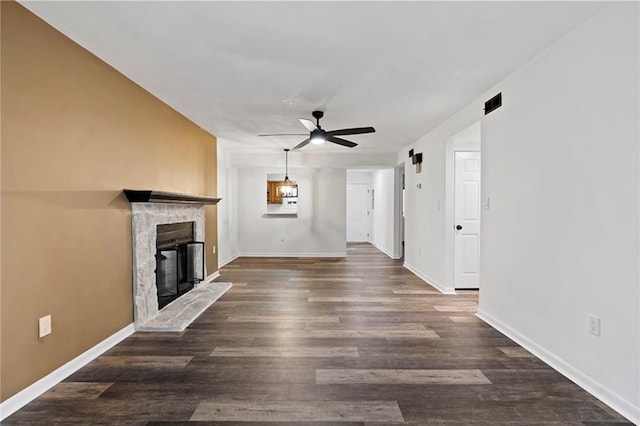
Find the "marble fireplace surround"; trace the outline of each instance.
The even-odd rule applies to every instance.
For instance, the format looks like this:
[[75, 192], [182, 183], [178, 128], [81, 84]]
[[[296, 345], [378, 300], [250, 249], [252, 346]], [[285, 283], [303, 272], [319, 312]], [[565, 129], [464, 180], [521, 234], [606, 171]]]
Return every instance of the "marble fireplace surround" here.
[[[124, 190], [125, 194], [131, 203], [132, 217], [133, 277], [134, 325], [136, 330], [144, 330], [148, 328], [157, 328], [157, 320], [159, 313], [155, 278], [156, 260], [156, 247], [157, 225], [184, 222], [194, 222], [194, 240], [203, 242], [205, 238], [205, 204], [216, 204], [220, 199], [209, 197], [201, 197], [153, 191], [138, 191]], [[162, 312], [190, 293], [199, 290], [200, 285], [169, 305]], [[232, 285], [228, 284], [220, 293], [221, 294]]]

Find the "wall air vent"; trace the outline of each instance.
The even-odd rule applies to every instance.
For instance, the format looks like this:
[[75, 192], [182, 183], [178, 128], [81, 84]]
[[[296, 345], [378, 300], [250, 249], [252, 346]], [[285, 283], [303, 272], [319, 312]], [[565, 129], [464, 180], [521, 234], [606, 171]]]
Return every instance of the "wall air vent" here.
[[502, 106], [502, 95], [503, 94], [499, 93], [497, 95], [485, 102], [484, 107], [484, 114], [486, 115], [489, 113]]

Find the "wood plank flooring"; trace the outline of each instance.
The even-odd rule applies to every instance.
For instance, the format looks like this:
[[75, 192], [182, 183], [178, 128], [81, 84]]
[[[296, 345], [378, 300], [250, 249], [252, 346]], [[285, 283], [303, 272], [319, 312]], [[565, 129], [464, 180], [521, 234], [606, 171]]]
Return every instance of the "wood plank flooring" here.
[[136, 333], [4, 421], [3, 424], [214, 425], [460, 425], [597, 425], [630, 424], [623, 418], [519, 346], [475, 317], [478, 292], [466, 291], [444, 296], [369, 244], [349, 245], [347, 259], [307, 258], [239, 258], [222, 269], [219, 281], [231, 281], [235, 285], [182, 333]]

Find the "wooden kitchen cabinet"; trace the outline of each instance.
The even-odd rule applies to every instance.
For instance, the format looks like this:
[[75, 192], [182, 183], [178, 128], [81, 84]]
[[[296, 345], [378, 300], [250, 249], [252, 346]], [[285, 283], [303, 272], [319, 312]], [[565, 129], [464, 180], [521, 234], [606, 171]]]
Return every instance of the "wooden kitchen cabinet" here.
[[[267, 181], [267, 204], [282, 204], [283, 200], [281, 188], [284, 183], [283, 181]], [[290, 181], [290, 185], [296, 185], [296, 181]]]
[[267, 204], [282, 204], [282, 195], [280, 189], [281, 184], [282, 186], [282, 181], [267, 181]]

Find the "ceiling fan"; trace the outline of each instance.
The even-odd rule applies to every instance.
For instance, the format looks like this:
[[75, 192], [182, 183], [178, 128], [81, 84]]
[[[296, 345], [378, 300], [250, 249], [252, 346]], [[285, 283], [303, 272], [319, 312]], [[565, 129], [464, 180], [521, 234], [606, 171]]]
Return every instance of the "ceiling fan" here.
[[[303, 118], [299, 119], [303, 126], [310, 132], [309, 137], [298, 144], [293, 149], [299, 149], [305, 146], [309, 143], [318, 144], [323, 144], [326, 142], [330, 142], [351, 148], [357, 146], [357, 143], [338, 137], [337, 136], [371, 133], [375, 132], [374, 127], [365, 127], [341, 129], [329, 131], [322, 129], [319, 122], [324, 115], [323, 111], [313, 111], [312, 115], [316, 120], [315, 124], [311, 120]], [[280, 136], [305, 135], [307, 134], [262, 134], [261, 136]]]

